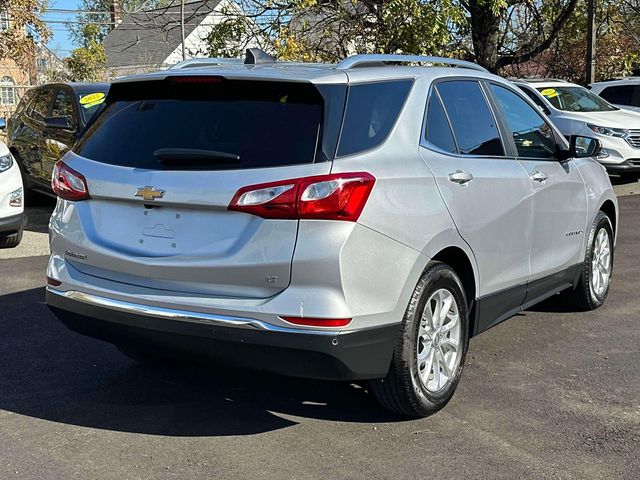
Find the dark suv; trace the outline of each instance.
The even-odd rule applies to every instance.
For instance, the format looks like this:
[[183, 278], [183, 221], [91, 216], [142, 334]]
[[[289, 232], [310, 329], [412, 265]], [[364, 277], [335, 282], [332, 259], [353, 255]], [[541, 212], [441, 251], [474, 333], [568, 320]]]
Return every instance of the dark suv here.
[[65, 84], [48, 84], [34, 88], [26, 92], [13, 115], [7, 122], [7, 143], [22, 172], [24, 187], [27, 192], [35, 190], [51, 195], [51, 177], [54, 165], [74, 144], [80, 133], [104, 100], [109, 88], [109, 83], [67, 83]]

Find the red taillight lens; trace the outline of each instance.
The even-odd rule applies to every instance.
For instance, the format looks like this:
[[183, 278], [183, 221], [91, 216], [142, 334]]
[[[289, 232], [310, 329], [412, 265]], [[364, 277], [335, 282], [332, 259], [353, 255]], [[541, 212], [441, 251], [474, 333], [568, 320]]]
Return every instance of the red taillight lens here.
[[343, 173], [301, 178], [244, 187], [237, 192], [229, 205], [229, 209], [257, 215], [264, 218], [291, 219], [320, 219], [357, 221], [375, 184], [375, 179], [370, 173], [360, 172], [358, 173]]
[[89, 199], [90, 197], [85, 177], [68, 166], [60, 160], [55, 164], [52, 179], [52, 188], [55, 194], [64, 199], [74, 201]]
[[351, 322], [352, 318], [341, 318], [337, 319], [333, 318], [332, 319], [322, 318], [313, 318], [291, 317], [279, 317], [290, 323], [297, 325], [311, 326], [322, 327], [342, 327], [347, 325]]

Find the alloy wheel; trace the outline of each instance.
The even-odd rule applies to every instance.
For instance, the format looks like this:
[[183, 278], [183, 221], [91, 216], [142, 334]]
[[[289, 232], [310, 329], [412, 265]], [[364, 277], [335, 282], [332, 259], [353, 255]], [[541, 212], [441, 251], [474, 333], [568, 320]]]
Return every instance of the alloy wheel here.
[[436, 392], [442, 390], [454, 377], [459, 365], [461, 345], [461, 333], [459, 308], [455, 296], [448, 290], [443, 288], [434, 292], [426, 302], [420, 321], [417, 345], [417, 352], [418, 374], [422, 385], [430, 392]]

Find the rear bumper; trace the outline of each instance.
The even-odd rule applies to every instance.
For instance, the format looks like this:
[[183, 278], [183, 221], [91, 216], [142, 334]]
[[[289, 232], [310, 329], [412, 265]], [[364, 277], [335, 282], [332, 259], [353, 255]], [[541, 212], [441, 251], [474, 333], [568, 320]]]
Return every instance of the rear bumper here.
[[353, 331], [339, 331], [286, 329], [247, 318], [204, 315], [199, 313], [149, 307], [142, 305], [116, 301], [92, 295], [63, 292], [47, 288], [46, 301], [51, 310], [68, 328], [82, 334], [117, 344], [142, 345], [146, 348], [166, 349], [209, 357], [243, 366], [291, 376], [335, 380], [353, 380], [379, 378], [386, 375], [397, 337], [398, 324]]
[[3, 218], [0, 218], [0, 236], [9, 235], [18, 232], [22, 228], [24, 219], [23, 212], [18, 214]]

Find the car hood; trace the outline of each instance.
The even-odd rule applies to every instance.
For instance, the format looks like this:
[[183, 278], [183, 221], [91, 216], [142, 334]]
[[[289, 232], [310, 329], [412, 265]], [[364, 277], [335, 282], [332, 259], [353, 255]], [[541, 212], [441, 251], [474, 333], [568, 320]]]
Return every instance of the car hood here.
[[10, 153], [5, 143], [1, 142], [0, 143], [0, 156], [5, 156], [9, 154]]
[[562, 117], [567, 119], [595, 124], [599, 126], [617, 128], [636, 129], [640, 129], [640, 113], [623, 109], [620, 110], [600, 112], [562, 112]]

